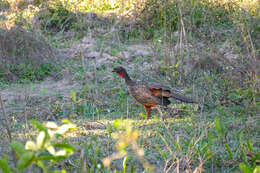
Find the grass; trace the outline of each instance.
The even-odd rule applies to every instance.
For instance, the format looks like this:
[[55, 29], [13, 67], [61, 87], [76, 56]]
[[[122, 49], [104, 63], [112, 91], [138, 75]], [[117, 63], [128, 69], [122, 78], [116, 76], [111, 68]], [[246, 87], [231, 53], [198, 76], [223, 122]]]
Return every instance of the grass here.
[[[6, 101], [6, 107], [9, 117], [13, 138], [25, 144], [29, 140], [35, 141], [38, 132], [29, 124], [29, 120], [37, 120], [41, 122], [55, 121], [58, 125], [61, 119], [68, 119], [77, 125], [77, 129], [65, 135], [61, 141], [73, 145], [75, 149], [74, 154], [55, 165], [45, 162], [51, 172], [58, 167], [70, 172], [112, 172], [116, 170], [122, 172], [141, 172], [153, 169], [153, 172], [247, 172], [253, 172], [254, 167], [259, 166], [259, 133], [260, 129], [259, 108], [259, 87], [257, 83], [258, 79], [251, 76], [250, 63], [259, 53], [259, 39], [254, 17], [257, 18], [254, 2], [250, 3], [246, 21], [235, 7], [239, 6], [242, 10], [248, 10], [242, 6], [247, 2], [238, 3], [196, 1], [197, 5], [187, 0], [182, 5], [169, 1], [169, 9], [160, 11], [157, 17], [150, 19], [150, 10], [160, 10], [156, 5], [164, 5], [159, 2], [151, 1], [152, 5], [147, 10], [144, 3], [145, 13], [137, 17], [138, 22], [133, 25], [124, 23], [124, 19], [109, 18], [111, 11], [117, 14], [134, 8], [133, 3], [122, 7], [118, 1], [114, 4], [110, 4], [106, 1], [99, 1], [100, 5], [81, 0], [76, 9], [72, 4], [63, 4], [62, 10], [53, 11], [52, 16], [59, 16], [61, 11], [78, 17], [84, 12], [98, 12], [98, 18], [92, 20], [92, 25], [70, 21], [73, 27], [66, 28], [67, 32], [57, 25], [58, 33], [43, 29], [42, 34], [55, 49], [61, 52], [60, 58], [62, 62], [60, 72], [63, 78], [56, 81], [34, 81], [24, 84], [10, 84], [0, 81], [1, 93]], [[156, 110], [152, 110], [152, 118], [147, 120], [142, 117], [143, 107], [135, 102], [129, 95], [123, 80], [111, 72], [112, 68], [119, 65], [125, 66], [132, 78], [144, 81], [157, 81], [165, 84], [175, 91], [199, 100], [199, 104], [186, 104], [175, 101], [167, 108], [163, 109], [164, 121]], [[0, 158], [8, 155], [8, 163], [12, 163], [10, 148], [6, 147], [9, 143], [4, 129], [5, 125], [1, 124]], [[181, 8], [170, 14], [176, 17], [171, 18], [166, 12], [173, 8]], [[33, 172], [40, 172], [39, 168], [35, 166], [27, 168]], [[109, 167], [101, 161], [106, 157], [110, 163]], [[102, 54], [89, 57], [92, 51]], [[59, 18], [53, 18], [54, 25], [58, 23]], [[121, 52], [129, 53], [129, 59]], [[180, 25], [181, 18], [184, 22], [184, 26]], [[225, 10], [220, 4], [230, 8]], [[29, 17], [21, 15], [30, 22]], [[24, 77], [30, 79], [30, 73]], [[25, 14], [31, 18], [35, 15]], [[229, 57], [237, 57], [236, 61]], [[114, 159], [115, 154], [120, 159]], [[29, 26], [26, 21], [25, 28]], [[147, 24], [153, 22], [153, 26]], [[225, 61], [231, 61], [231, 65]]]
[[[247, 113], [247, 109], [234, 105], [222, 106], [218, 99], [223, 94], [221, 89], [222, 85], [221, 81], [218, 77], [213, 75], [201, 77], [194, 81], [197, 90], [195, 93], [201, 94], [201, 97], [205, 99], [205, 106], [201, 105], [200, 110], [196, 110], [195, 105], [190, 106], [185, 104], [177, 105], [171, 105], [170, 107], [177, 107], [186, 111], [181, 112], [174, 116], [168, 111], [169, 114], [164, 123], [159, 117], [157, 111], [153, 111], [153, 117], [149, 120], [145, 120], [137, 115], [145, 110], [141, 106], [136, 104], [132, 98], [128, 95], [123, 82], [109, 72], [110, 69], [97, 70], [97, 78], [99, 80], [96, 87], [94, 81], [86, 81], [87, 85], [83, 84], [81, 88], [75, 89], [76, 94], [76, 98], [75, 102], [64, 95], [57, 97], [58, 91], [53, 95], [53, 104], [43, 102], [38, 105], [32, 100], [32, 106], [23, 105], [25, 110], [32, 111], [33, 116], [28, 119], [47, 120], [44, 117], [40, 118], [39, 115], [43, 115], [45, 111], [50, 115], [49, 120], [68, 118], [78, 125], [78, 129], [66, 138], [68, 142], [79, 148], [83, 148], [87, 165], [90, 171], [98, 170], [98, 161], [111, 154], [114, 150], [114, 141], [109, 137], [116, 129], [109, 130], [115, 119], [127, 119], [134, 123], [133, 127], [141, 133], [137, 144], [144, 149], [145, 157], [151, 165], [156, 166], [155, 172], [178, 169], [192, 171], [197, 167], [201, 167], [207, 171], [214, 170], [214, 172], [230, 172], [238, 170], [238, 164], [243, 160], [240, 156], [243, 152], [247, 137], [252, 144], [254, 153], [258, 151], [259, 147], [257, 143], [259, 128], [259, 120], [253, 111], [251, 115]], [[23, 141], [31, 138], [32, 129], [24, 123], [26, 123], [24, 118], [15, 119], [11, 123], [13, 132], [27, 127], [22, 134], [18, 133], [14, 134], [15, 138]], [[76, 62], [68, 66], [73, 73], [77, 72], [79, 76], [73, 83], [80, 83], [84, 77], [81, 65]], [[129, 165], [128, 172], [133, 164], [137, 173], [143, 169], [141, 164], [137, 164], [138, 160], [133, 155], [128, 157], [127, 161]], [[75, 165], [66, 167], [66, 171], [78, 170], [77, 161], [78, 155], [76, 154], [69, 160]], [[112, 162], [111, 169], [116, 169], [121, 170], [122, 159]], [[223, 130], [217, 131], [215, 122], [217, 117], [222, 124]], [[229, 153], [225, 148], [226, 143], [230, 146], [233, 157], [231, 157]], [[30, 95], [34, 89], [28, 92], [27, 104], [34, 97]], [[207, 91], [202, 88], [197, 88], [196, 83], [207, 86]], [[32, 109], [40, 108], [41, 112], [37, 113]], [[96, 88], [99, 94], [94, 97]], [[64, 89], [63, 94], [71, 92]], [[143, 73], [151, 73], [151, 71], [143, 71]], [[112, 78], [109, 80], [102, 80], [108, 77]], [[140, 63], [144, 59], [138, 58]], [[44, 105], [48, 106], [47, 108], [41, 107]], [[91, 64], [86, 64], [87, 66], [91, 67]]]

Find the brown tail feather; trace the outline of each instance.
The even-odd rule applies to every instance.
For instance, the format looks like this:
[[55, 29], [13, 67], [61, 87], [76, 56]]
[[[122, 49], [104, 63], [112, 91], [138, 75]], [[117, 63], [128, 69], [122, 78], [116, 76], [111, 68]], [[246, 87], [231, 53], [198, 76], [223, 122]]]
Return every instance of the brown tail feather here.
[[188, 98], [186, 97], [178, 94], [172, 93], [171, 92], [170, 97], [172, 97], [181, 101], [189, 103], [197, 103], [197, 101], [192, 100], [194, 99]]

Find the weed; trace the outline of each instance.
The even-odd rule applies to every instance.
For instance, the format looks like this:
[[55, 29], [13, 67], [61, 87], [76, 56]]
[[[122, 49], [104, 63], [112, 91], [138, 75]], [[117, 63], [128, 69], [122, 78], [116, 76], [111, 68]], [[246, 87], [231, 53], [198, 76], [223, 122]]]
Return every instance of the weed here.
[[32, 141], [30, 140], [26, 142], [25, 146], [19, 142], [13, 140], [10, 145], [15, 152], [19, 160], [15, 168], [11, 167], [8, 163], [7, 158], [0, 158], [0, 168], [4, 173], [8, 173], [12, 171], [22, 171], [26, 169], [31, 165], [34, 164], [41, 168], [43, 172], [48, 172], [55, 167], [53, 163], [55, 163], [70, 156], [74, 152], [75, 148], [72, 146], [63, 142], [54, 142], [58, 140], [57, 139], [62, 137], [67, 132], [73, 129], [75, 129], [75, 125], [66, 120], [63, 120], [64, 124], [60, 126], [53, 122], [49, 122], [45, 125], [42, 124], [35, 120], [30, 122], [39, 132], [36, 141]]

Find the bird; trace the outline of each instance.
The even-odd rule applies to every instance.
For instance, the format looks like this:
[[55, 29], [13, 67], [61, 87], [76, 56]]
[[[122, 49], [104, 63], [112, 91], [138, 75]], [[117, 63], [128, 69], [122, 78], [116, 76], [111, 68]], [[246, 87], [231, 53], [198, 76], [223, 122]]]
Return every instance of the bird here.
[[141, 82], [132, 80], [129, 76], [127, 72], [124, 67], [120, 66], [116, 67], [111, 71], [117, 73], [119, 76], [125, 80], [126, 87], [127, 87], [130, 94], [133, 98], [133, 99], [144, 107], [146, 112], [146, 117], [150, 119], [151, 109], [152, 107], [156, 107], [159, 112], [162, 116], [162, 114], [158, 106], [158, 105], [167, 106], [171, 103], [169, 99], [169, 98], [173, 98], [179, 100], [183, 102], [192, 103], [197, 103], [197, 101], [179, 94], [171, 92], [169, 87], [166, 86], [162, 84], [153, 82]]

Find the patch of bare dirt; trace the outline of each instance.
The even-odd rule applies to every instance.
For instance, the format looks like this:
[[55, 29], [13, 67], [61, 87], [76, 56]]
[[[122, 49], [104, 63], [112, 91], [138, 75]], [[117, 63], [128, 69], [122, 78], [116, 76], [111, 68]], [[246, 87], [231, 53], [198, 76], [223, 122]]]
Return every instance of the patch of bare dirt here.
[[66, 59], [82, 59], [88, 61], [93, 61], [93, 63], [95, 59], [96, 66], [99, 67], [105, 64], [106, 63], [108, 63], [117, 59], [119, 57], [109, 55], [108, 53], [99, 51], [96, 51], [96, 47], [97, 43], [96, 40], [93, 39], [88, 37], [84, 37], [84, 38], [64, 48], [60, 49], [59, 50], [61, 57], [62, 57]]

